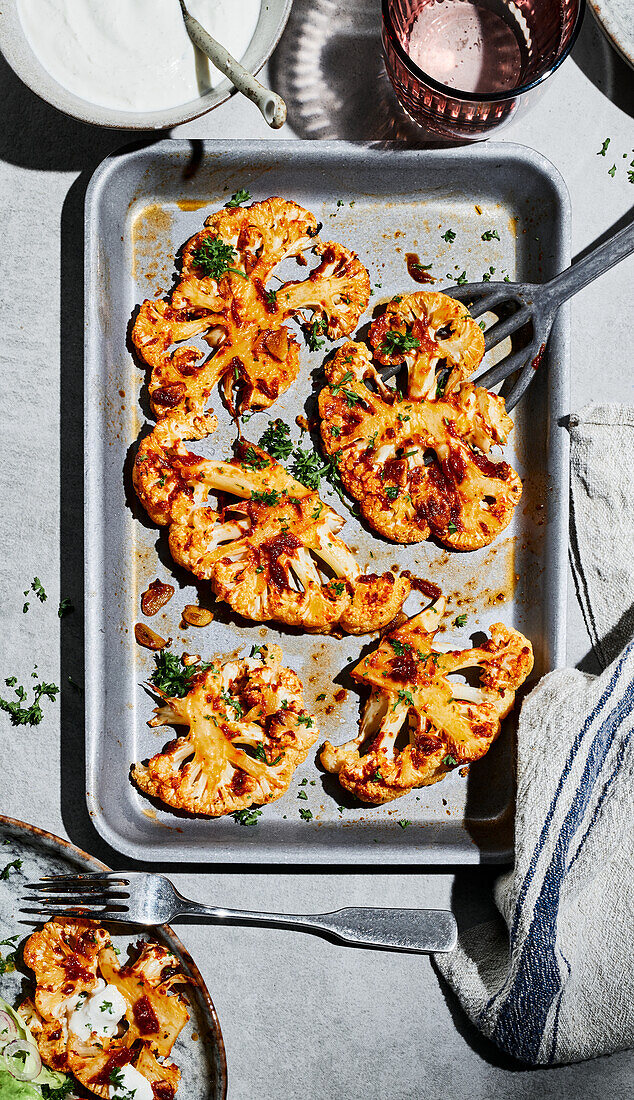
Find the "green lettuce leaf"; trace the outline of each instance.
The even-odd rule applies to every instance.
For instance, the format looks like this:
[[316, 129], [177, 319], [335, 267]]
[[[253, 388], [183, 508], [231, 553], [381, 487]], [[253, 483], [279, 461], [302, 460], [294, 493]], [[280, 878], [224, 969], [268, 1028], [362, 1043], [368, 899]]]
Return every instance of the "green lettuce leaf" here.
[[[2, 1058], [0, 1054], [0, 1097], [4, 1100], [42, 1100], [43, 1094], [40, 1086], [45, 1085], [49, 1087], [48, 1096], [55, 1095], [55, 1090], [61, 1090], [61, 1096], [69, 1089], [67, 1083], [71, 1080], [68, 1075], [51, 1070], [43, 1065], [41, 1070], [37, 1077], [31, 1082], [19, 1082], [2, 1066]], [[18, 1029], [18, 1037], [29, 1042], [37, 1048], [37, 1045], [30, 1030], [20, 1015], [0, 996], [0, 1009], [7, 1012], [15, 1022]]]

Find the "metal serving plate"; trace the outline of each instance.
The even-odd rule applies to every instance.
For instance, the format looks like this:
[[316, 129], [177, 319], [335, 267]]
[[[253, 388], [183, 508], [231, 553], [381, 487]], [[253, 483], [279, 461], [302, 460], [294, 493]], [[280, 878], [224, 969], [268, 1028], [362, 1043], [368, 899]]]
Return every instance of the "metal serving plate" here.
[[[452, 284], [464, 269], [471, 281], [492, 267], [495, 275], [537, 281], [549, 278], [569, 262], [570, 216], [566, 187], [553, 166], [533, 150], [510, 144], [490, 144], [449, 151], [323, 142], [196, 142], [168, 140], [108, 157], [93, 175], [86, 202], [86, 485], [85, 536], [87, 800], [96, 827], [115, 849], [142, 860], [188, 859], [208, 862], [351, 863], [414, 864], [508, 860], [513, 844], [513, 728], [511, 722], [482, 762], [380, 808], [354, 804], [319, 766], [316, 752], [324, 738], [341, 743], [356, 729], [360, 697], [345, 672], [376, 639], [311, 636], [239, 620], [222, 604], [208, 629], [180, 629], [180, 612], [186, 603], [210, 602], [209, 589], [172, 564], [165, 540], [138, 505], [131, 486], [131, 464], [148, 405], [143, 373], [130, 352], [129, 328], [137, 304], [170, 288], [176, 251], [235, 190], [246, 187], [255, 199], [281, 194], [309, 207], [324, 224], [322, 236], [354, 247], [370, 271], [374, 293], [363, 326], [386, 297], [419, 289], [406, 272], [405, 252], [416, 252], [438, 278], [437, 289]], [[242, 650], [267, 639], [281, 643], [286, 660], [303, 678], [307, 704], [317, 713], [322, 737], [282, 799], [265, 808], [256, 826], [242, 827], [231, 818], [208, 820], [176, 815], [143, 799], [128, 782], [130, 762], [151, 756], [169, 737], [146, 726], [154, 705], [144, 686], [153, 666], [152, 655], [134, 642], [133, 626], [140, 618], [140, 594], [157, 575], [176, 584], [178, 592], [151, 625], [174, 640], [173, 649], [211, 655]], [[516, 427], [507, 454], [524, 479], [524, 495], [512, 524], [491, 547], [469, 554], [448, 553], [432, 542], [409, 547], [388, 543], [362, 527], [328, 491], [324, 497], [348, 517], [342, 535], [365, 566], [379, 572], [394, 565], [439, 583], [451, 600], [441, 643], [468, 645], [470, 635], [498, 620], [519, 627], [533, 642], [536, 661], [531, 683], [564, 661], [568, 475], [567, 434], [559, 422], [567, 410], [568, 354], [565, 317], [559, 319], [540, 371], [514, 416]], [[295, 429], [295, 416], [305, 413], [324, 351], [303, 356], [300, 378], [268, 413], [257, 413], [244, 428], [246, 438], [257, 440], [272, 417], [281, 417]], [[205, 454], [229, 457], [234, 428], [217, 395], [211, 401], [220, 421], [217, 433], [201, 445]], [[467, 626], [457, 631], [452, 621], [466, 612]], [[450, 245], [441, 236], [449, 227], [457, 235]], [[481, 240], [487, 230], [497, 230], [500, 239]], [[313, 820], [300, 819], [299, 808], [312, 810]], [[406, 610], [417, 611], [417, 597], [411, 597]]]

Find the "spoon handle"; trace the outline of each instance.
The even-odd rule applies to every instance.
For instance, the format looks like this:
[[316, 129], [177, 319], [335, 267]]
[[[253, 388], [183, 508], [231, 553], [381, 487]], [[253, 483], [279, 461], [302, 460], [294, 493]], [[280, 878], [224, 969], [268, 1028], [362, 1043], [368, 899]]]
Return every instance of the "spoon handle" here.
[[275, 129], [280, 128], [286, 120], [287, 110], [285, 102], [278, 94], [266, 88], [242, 65], [229, 52], [224, 46], [211, 36], [199, 22], [189, 13], [184, 0], [179, 0], [186, 29], [193, 44], [201, 50], [210, 60], [233, 84], [238, 91], [256, 104], [268, 125]]

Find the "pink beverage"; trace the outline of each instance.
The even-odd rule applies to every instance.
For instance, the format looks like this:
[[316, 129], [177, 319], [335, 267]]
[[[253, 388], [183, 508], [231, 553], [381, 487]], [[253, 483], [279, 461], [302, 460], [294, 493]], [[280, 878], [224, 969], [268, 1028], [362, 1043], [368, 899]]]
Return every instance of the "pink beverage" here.
[[381, 0], [383, 21], [382, 44], [387, 72], [402, 108], [432, 136], [446, 139], [479, 140], [500, 129], [536, 99], [547, 78], [557, 69], [570, 52], [581, 26], [586, 0]]
[[412, 25], [406, 49], [412, 60], [431, 77], [448, 87], [468, 92], [487, 94], [506, 91], [516, 88], [521, 82], [523, 59], [526, 55], [525, 39], [520, 25], [513, 17], [514, 3], [509, 6], [481, 3], [476, 0], [431, 0], [421, 8]]

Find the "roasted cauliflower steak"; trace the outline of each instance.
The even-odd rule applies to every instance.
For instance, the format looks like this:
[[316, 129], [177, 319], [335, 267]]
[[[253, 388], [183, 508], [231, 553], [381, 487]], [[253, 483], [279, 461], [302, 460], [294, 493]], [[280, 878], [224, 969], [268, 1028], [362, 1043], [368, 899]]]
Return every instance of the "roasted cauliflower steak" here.
[[276, 800], [286, 792], [297, 766], [303, 762], [319, 735], [316, 720], [305, 708], [301, 681], [292, 670], [283, 666], [281, 648], [272, 645], [258, 648], [254, 657], [241, 660], [228, 659], [207, 664], [192, 678], [190, 690], [183, 698], [164, 697], [149, 725], [171, 725], [186, 731], [147, 762], [133, 765], [130, 777], [142, 793], [157, 799], [176, 809], [209, 816], [218, 816]]
[[[384, 628], [396, 616], [410, 590], [409, 581], [392, 573], [364, 574], [351, 550], [336, 536], [345, 520], [261, 449], [241, 439], [231, 462], [208, 460], [189, 452], [179, 432], [171, 433], [175, 422], [161, 422], [140, 444], [135, 461], [133, 477], [138, 496], [155, 523], [169, 526], [169, 547], [176, 562], [210, 584], [214, 593], [245, 618], [256, 622], [273, 620], [314, 633], [331, 633], [336, 627], [354, 635]], [[234, 498], [217, 511], [206, 502], [210, 490]]]
[[[342, 787], [364, 802], [379, 804], [398, 798], [412, 789], [436, 783], [454, 768], [482, 759], [500, 732], [500, 723], [512, 708], [517, 688], [527, 679], [533, 666], [532, 645], [522, 634], [499, 623], [491, 626], [489, 639], [476, 648], [444, 652], [434, 648], [434, 639], [441, 617], [444, 603], [440, 601], [385, 635], [377, 649], [361, 660], [352, 671], [353, 678], [370, 689], [357, 737], [338, 747], [326, 741], [319, 757], [325, 770], [336, 775]], [[467, 671], [479, 670], [478, 688], [450, 677]], [[401, 748], [396, 744], [399, 737], [407, 743]]]
[[[138, 944], [136, 958], [121, 966], [107, 931], [93, 921], [56, 917], [30, 936], [24, 948], [24, 961], [35, 972], [36, 986], [34, 996], [23, 1001], [18, 1011], [31, 1030], [44, 1063], [53, 1069], [73, 1074], [90, 1092], [107, 1100], [112, 1092], [112, 1073], [130, 1064], [151, 1083], [155, 1100], [174, 1100], [180, 1077], [178, 1067], [167, 1059], [179, 1034], [190, 1016], [181, 993], [174, 989], [185, 981], [174, 956], [163, 946], [155, 942]], [[120, 994], [123, 1015], [113, 1026], [114, 1034], [77, 1034], [71, 1025], [73, 1014], [91, 995], [97, 994], [111, 986]]]
[[495, 462], [489, 457], [493, 446], [504, 444], [513, 425], [504, 408], [504, 399], [464, 379], [465, 364], [450, 367], [446, 388], [440, 391], [434, 362], [420, 369], [422, 354], [412, 366], [414, 380], [404, 395], [384, 383], [365, 344], [352, 341], [341, 346], [326, 367], [327, 384], [319, 395], [320, 429], [324, 450], [337, 461], [337, 468], [345, 488], [359, 503], [366, 522], [385, 537], [399, 543], [417, 543], [433, 535], [446, 546], [458, 550], [473, 550], [491, 543], [510, 522], [523, 489], [518, 474], [504, 461]]
[[[132, 340], [139, 355], [151, 369], [149, 388], [152, 407], [157, 419], [181, 414], [203, 417], [210, 394], [219, 381], [230, 410], [234, 410], [234, 392], [238, 395], [237, 412], [267, 408], [295, 381], [299, 366], [299, 346], [284, 321], [310, 312], [332, 339], [351, 334], [370, 299], [369, 275], [355, 254], [336, 242], [320, 242], [315, 216], [293, 201], [275, 197], [244, 207], [224, 209], [207, 218], [204, 229], [189, 240], [183, 248], [181, 276], [168, 300], [147, 300], [142, 303], [132, 329]], [[273, 291], [265, 288], [280, 261], [311, 249], [321, 261], [303, 282], [286, 282]], [[198, 336], [212, 349], [208, 355], [188, 341]]]

